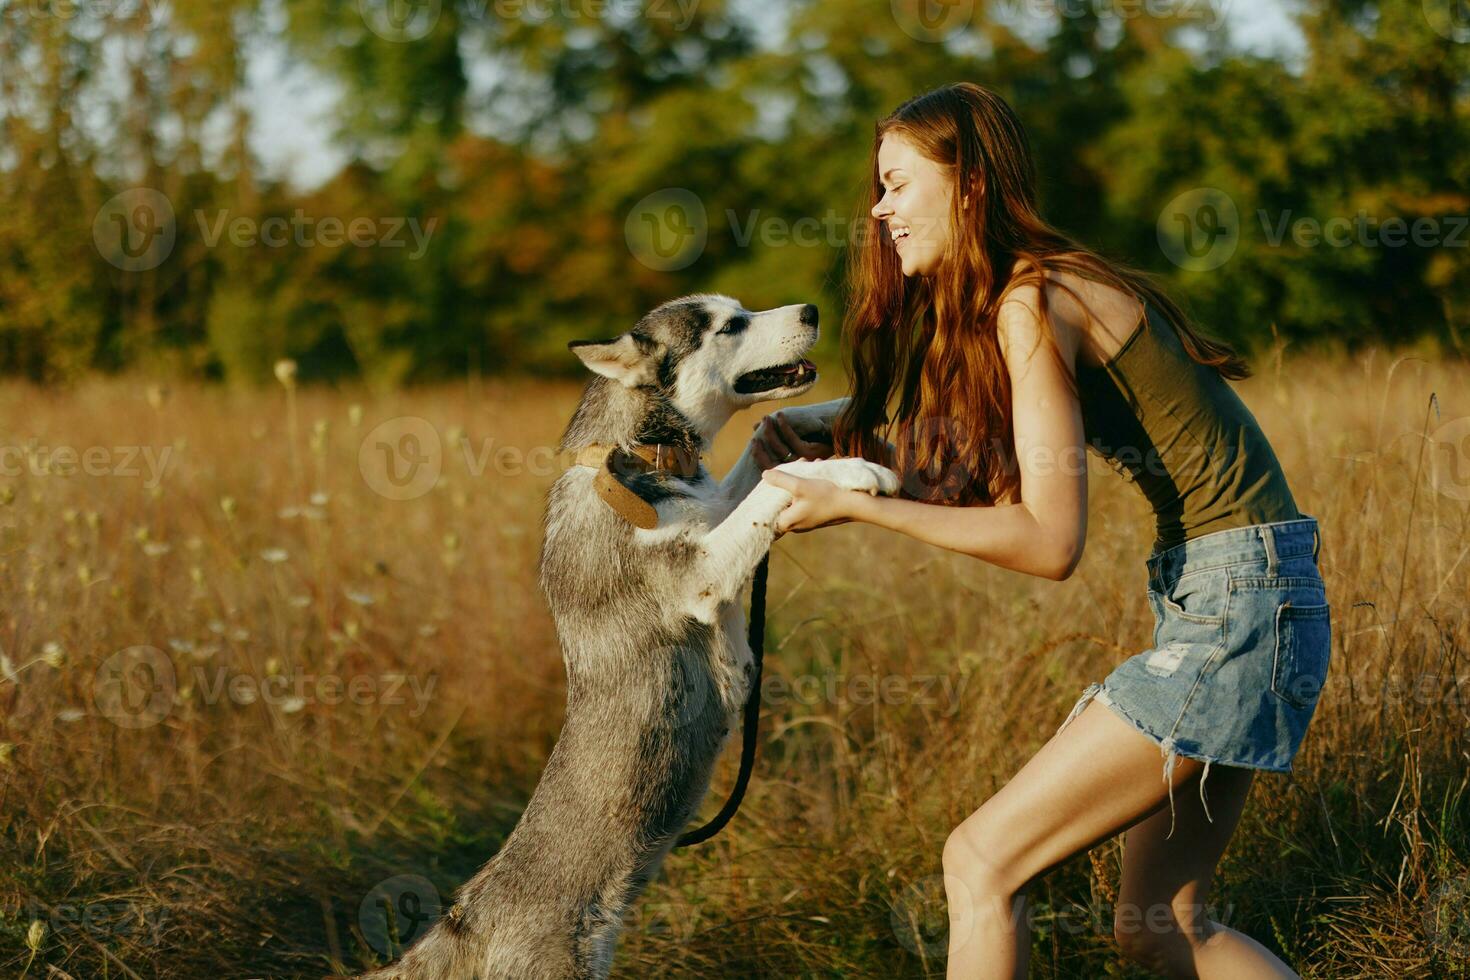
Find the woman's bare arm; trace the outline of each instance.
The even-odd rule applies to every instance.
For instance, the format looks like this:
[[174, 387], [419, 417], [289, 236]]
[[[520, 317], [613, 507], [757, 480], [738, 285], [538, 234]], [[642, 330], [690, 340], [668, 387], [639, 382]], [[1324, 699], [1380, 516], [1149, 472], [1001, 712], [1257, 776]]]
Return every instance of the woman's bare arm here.
[[1086, 458], [1080, 407], [1071, 386], [1079, 335], [1072, 329], [1056, 331], [1061, 360], [1053, 356], [1037, 312], [1035, 287], [1022, 288], [1002, 306], [999, 324], [1001, 347], [1011, 379], [1016, 457], [1020, 468], [1020, 501], [990, 506], [956, 507], [848, 492], [849, 518], [895, 530], [936, 546], [967, 554], [1008, 569], [1058, 580], [1068, 577], [1081, 559], [1086, 533]]

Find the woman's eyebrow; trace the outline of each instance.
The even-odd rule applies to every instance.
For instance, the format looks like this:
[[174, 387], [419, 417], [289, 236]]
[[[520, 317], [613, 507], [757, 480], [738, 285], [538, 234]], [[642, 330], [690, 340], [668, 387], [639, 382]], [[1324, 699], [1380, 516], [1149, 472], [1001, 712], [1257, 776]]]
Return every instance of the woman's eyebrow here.
[[899, 174], [903, 173], [902, 169], [894, 167], [886, 171], [881, 175], [880, 180], [885, 183], [891, 179], [895, 173]]

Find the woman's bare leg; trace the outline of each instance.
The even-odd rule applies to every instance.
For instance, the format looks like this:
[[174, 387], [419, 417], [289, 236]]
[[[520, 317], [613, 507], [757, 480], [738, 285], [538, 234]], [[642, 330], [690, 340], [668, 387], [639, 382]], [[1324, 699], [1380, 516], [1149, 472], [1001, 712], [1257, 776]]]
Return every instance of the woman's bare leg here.
[[[1030, 941], [1024, 906], [1024, 889], [1038, 876], [1076, 854], [1157, 813], [1168, 833], [1168, 787], [1162, 779], [1163, 761], [1158, 745], [1095, 700], [1040, 749], [1006, 786], [957, 827], [946, 842], [943, 859], [951, 922], [948, 975], [952, 979], [1025, 977]], [[1196, 791], [1204, 763], [1178, 756], [1171, 775], [1176, 813], [1172, 845], [1183, 840], [1182, 803]]]
[[1126, 831], [1123, 876], [1113, 933], [1127, 957], [1167, 977], [1232, 978], [1294, 978], [1298, 975], [1257, 941], [1207, 916], [1207, 907], [1214, 872], [1239, 820], [1254, 774], [1250, 769], [1213, 765], [1204, 788], [1209, 814], [1199, 798], [1197, 777], [1175, 794], [1176, 824], [1170, 836], [1167, 810], [1151, 815]]

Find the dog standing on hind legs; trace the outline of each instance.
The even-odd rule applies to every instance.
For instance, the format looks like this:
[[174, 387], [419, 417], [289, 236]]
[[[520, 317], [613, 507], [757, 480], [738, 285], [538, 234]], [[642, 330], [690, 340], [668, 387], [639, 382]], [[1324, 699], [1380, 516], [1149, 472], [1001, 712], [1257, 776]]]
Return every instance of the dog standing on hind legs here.
[[[733, 413], [757, 402], [800, 395], [816, 381], [816, 368], [804, 357], [818, 337], [816, 306], [798, 305], [751, 313], [729, 297], [702, 294], [665, 303], [613, 341], [575, 341], [569, 346], [594, 373], [559, 447], [578, 456], [549, 492], [539, 574], [561, 642], [568, 679], [564, 726], [523, 815], [499, 852], [458, 892], [453, 906], [399, 962], [369, 975], [374, 980], [550, 980], [606, 977], [625, 914], [650, 881], [706, 794], [713, 768], [746, 700], [754, 668], [740, 595], [773, 540], [775, 518], [791, 499], [789, 493], [763, 481], [748, 447], [723, 481], [714, 480], [700, 460]], [[893, 494], [899, 486], [894, 472], [860, 458], [791, 461], [778, 468], [864, 492]], [[828, 430], [841, 400], [783, 410], [795, 429], [809, 437]]]

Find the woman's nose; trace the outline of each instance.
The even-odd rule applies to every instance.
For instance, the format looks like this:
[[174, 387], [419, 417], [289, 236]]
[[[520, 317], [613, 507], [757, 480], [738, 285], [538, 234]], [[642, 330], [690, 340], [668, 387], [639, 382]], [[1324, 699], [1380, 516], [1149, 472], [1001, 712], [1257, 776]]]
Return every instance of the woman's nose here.
[[891, 208], [886, 203], [886, 194], [873, 207], [870, 213], [876, 219], [880, 220], [893, 213]]

